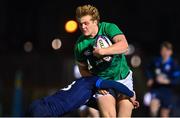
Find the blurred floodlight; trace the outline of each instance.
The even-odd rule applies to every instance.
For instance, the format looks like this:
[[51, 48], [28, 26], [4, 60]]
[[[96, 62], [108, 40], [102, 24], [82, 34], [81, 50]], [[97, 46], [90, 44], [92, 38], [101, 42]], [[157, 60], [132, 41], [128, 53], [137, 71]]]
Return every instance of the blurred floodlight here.
[[128, 49], [128, 53], [127, 51], [126, 55], [130, 55], [134, 53], [135, 52], [135, 48], [134, 45], [130, 44], [129, 43]]
[[65, 29], [68, 33], [72, 33], [76, 31], [78, 27], [77, 22], [73, 20], [68, 20], [70, 21], [67, 21], [65, 25]]
[[62, 44], [60, 39], [59, 38], [55, 38], [52, 42], [52, 47], [55, 51], [56, 50], [60, 49]]
[[31, 52], [33, 48], [33, 46], [32, 42], [28, 41], [26, 43], [25, 41], [24, 48], [25, 52]]
[[77, 79], [81, 77], [81, 75], [79, 71], [79, 69], [77, 65], [75, 65], [74, 68], [74, 77]]
[[133, 57], [132, 55], [131, 62], [132, 67], [139, 67], [141, 64], [141, 60], [140, 56], [136, 55], [134, 55]]

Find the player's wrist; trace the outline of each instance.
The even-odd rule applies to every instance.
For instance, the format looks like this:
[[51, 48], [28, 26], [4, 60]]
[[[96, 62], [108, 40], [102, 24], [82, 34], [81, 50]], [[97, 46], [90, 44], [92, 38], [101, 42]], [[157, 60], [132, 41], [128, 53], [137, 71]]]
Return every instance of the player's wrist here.
[[170, 84], [170, 80], [168, 79], [167, 78], [165, 83], [167, 84]]
[[100, 51], [100, 55], [105, 56], [106, 54], [106, 52], [107, 48], [101, 48]]

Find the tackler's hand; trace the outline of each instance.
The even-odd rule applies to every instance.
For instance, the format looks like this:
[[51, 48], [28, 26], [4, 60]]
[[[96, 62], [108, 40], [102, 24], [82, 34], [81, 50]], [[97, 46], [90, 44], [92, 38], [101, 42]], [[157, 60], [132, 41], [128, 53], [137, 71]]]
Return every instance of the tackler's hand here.
[[157, 76], [156, 78], [156, 82], [160, 84], [170, 84], [170, 81], [166, 76], [162, 74], [162, 75]]
[[134, 96], [130, 98], [130, 102], [133, 104], [135, 109], [136, 109], [140, 106], [138, 101], [136, 101], [136, 97]]
[[135, 100], [130, 98], [130, 100], [134, 106], [134, 107], [136, 110], [139, 106], [139, 102]]
[[99, 93], [103, 95], [107, 95], [109, 92], [105, 90], [101, 89], [97, 91], [99, 92], [97, 93]]

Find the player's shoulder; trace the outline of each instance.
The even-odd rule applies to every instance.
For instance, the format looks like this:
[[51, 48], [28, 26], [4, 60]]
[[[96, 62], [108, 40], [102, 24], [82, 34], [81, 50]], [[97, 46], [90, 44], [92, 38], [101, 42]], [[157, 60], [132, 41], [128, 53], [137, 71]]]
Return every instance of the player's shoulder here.
[[171, 57], [171, 64], [175, 66], [179, 66], [179, 63], [177, 58], [173, 57]]
[[83, 46], [82, 43], [86, 38], [83, 34], [79, 36], [75, 44], [75, 49], [79, 48], [79, 47]]
[[111, 26], [117, 25], [115, 23], [109, 22], [101, 22], [100, 25], [104, 27]]
[[80, 42], [85, 38], [83, 34], [79, 36], [77, 42]]
[[110, 25], [115, 24], [115, 23], [103, 21], [103, 22], [100, 23], [103, 25]]
[[115, 23], [109, 22], [101, 22], [100, 27], [100, 29], [102, 29], [107, 32], [110, 31], [119, 31], [120, 29]]
[[83, 34], [79, 36], [76, 42], [76, 46], [85, 39], [84, 35]]

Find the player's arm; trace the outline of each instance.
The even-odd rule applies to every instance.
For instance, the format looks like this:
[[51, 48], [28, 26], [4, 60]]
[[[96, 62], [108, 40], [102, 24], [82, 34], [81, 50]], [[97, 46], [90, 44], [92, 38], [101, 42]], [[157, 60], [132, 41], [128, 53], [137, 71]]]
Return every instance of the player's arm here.
[[94, 54], [105, 55], [103, 56], [107, 55], [122, 54], [128, 51], [128, 44], [126, 39], [124, 35], [122, 34], [121, 34], [114, 36], [112, 39], [112, 41], [115, 43], [113, 45], [107, 48], [102, 48], [100, 49], [96, 48], [93, 52]]
[[173, 71], [171, 71], [172, 73], [171, 74], [171, 78], [158, 77], [157, 79], [158, 83], [164, 84], [167, 85], [169, 84], [174, 85], [179, 85], [180, 83], [180, 70], [178, 65], [173, 65], [174, 67], [173, 66]]
[[88, 65], [82, 62], [76, 62], [76, 63], [78, 66], [81, 76], [84, 77], [92, 76], [92, 72], [91, 74], [90, 71], [88, 69]]
[[175, 85], [179, 85], [180, 83], [180, 66], [175, 62], [173, 65], [172, 78], [170, 84]]
[[98, 79], [96, 82], [96, 87], [99, 88], [104, 89], [111, 88], [119, 92], [120, 93], [124, 94], [128, 96], [130, 101], [131, 101], [135, 108], [138, 108], [139, 107], [139, 103], [140, 102], [136, 101], [136, 96], [134, 92], [128, 89], [128, 87], [127, 87], [121, 83], [111, 80], [106, 80]]
[[171, 82], [172, 85], [179, 85], [180, 83], [180, 71], [177, 71], [172, 74], [174, 74], [174, 78]]

